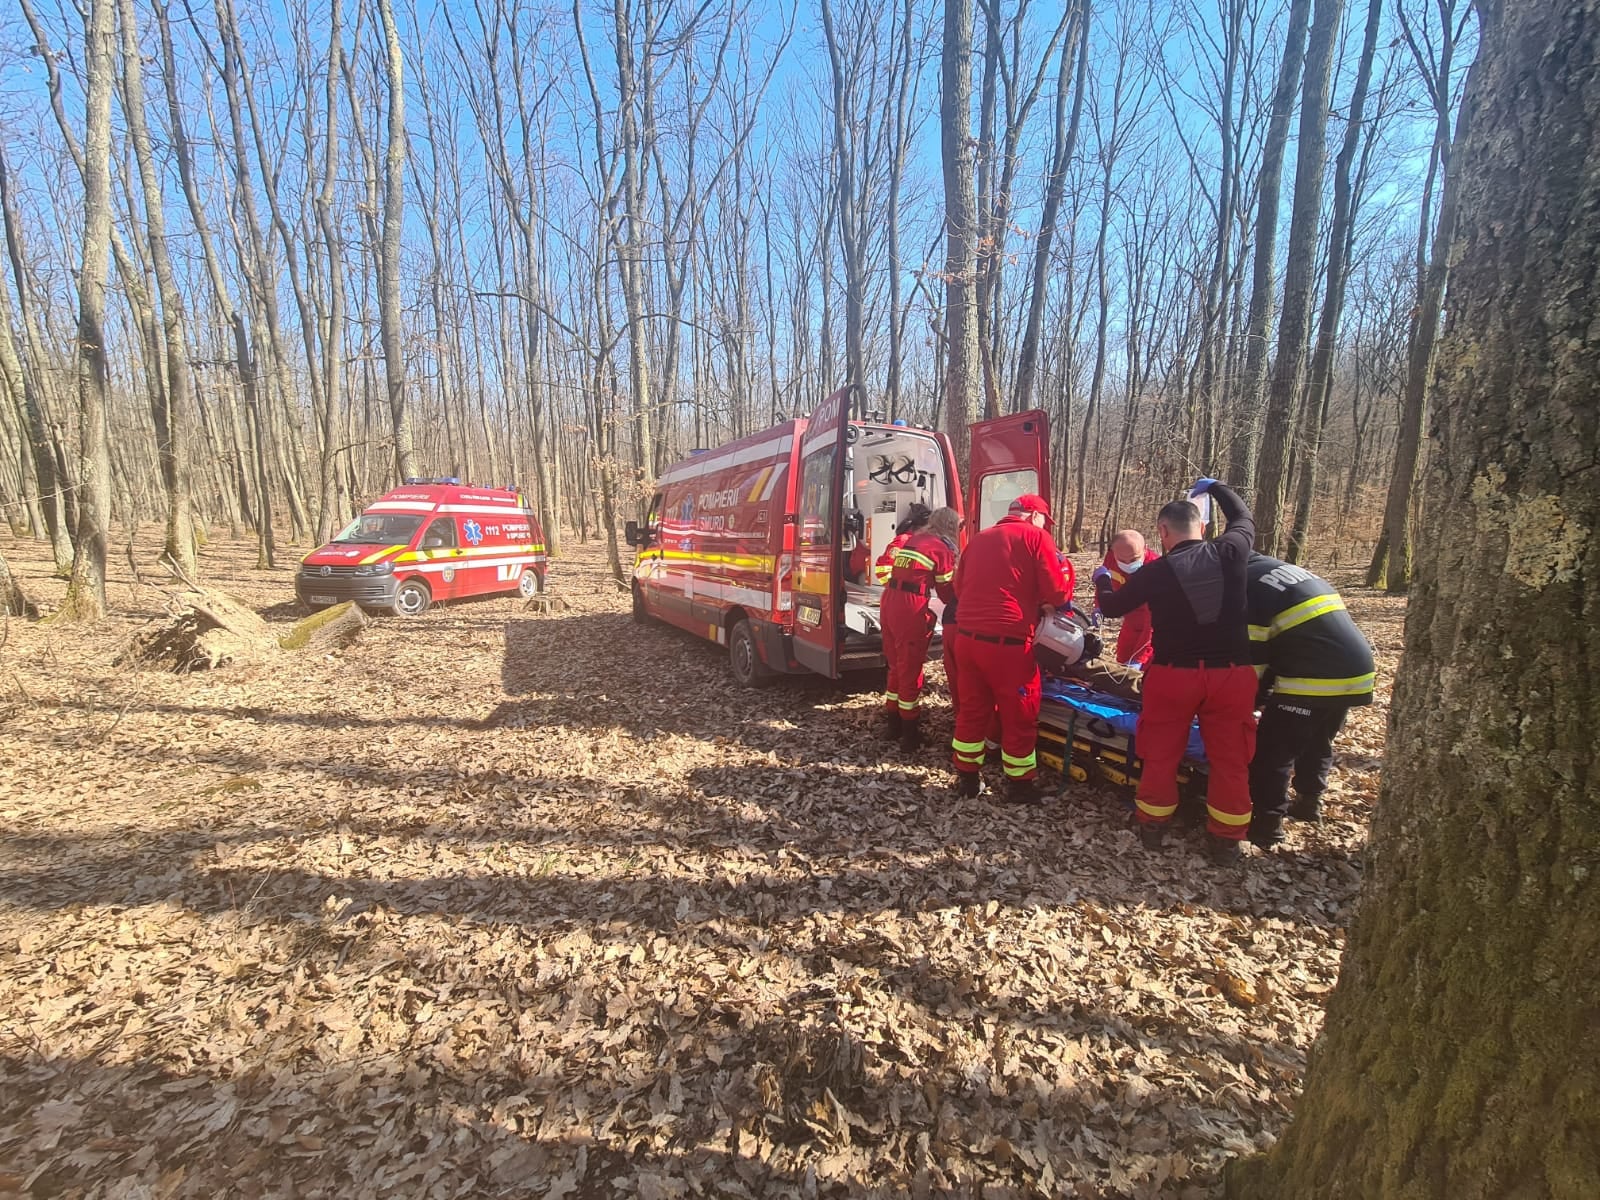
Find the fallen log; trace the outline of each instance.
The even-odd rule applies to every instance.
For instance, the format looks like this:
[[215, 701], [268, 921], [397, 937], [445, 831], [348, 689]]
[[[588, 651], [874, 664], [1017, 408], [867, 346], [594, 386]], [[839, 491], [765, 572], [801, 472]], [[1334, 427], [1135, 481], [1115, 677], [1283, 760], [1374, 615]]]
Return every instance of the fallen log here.
[[162, 623], [137, 635], [115, 660], [118, 665], [130, 663], [163, 668], [178, 673], [217, 669], [231, 664], [260, 662], [280, 652], [325, 651], [348, 646], [371, 621], [356, 604], [340, 604], [300, 621], [281, 637], [276, 636], [259, 614], [226, 593], [194, 587], [172, 594], [169, 615]]
[[371, 622], [371, 617], [361, 608], [352, 602], [345, 602], [328, 608], [298, 622], [277, 642], [281, 649], [291, 651], [311, 650], [316, 651], [336, 649], [349, 645]]

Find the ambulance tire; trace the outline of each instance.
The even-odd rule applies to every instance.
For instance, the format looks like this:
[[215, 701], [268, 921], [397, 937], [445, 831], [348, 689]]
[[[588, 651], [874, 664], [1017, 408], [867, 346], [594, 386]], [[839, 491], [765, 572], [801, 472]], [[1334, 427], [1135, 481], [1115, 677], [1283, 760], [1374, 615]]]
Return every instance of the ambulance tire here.
[[543, 592], [543, 581], [536, 571], [530, 568], [524, 570], [518, 580], [518, 590], [520, 597], [526, 600], [539, 595]]
[[406, 617], [420, 617], [431, 607], [431, 593], [426, 584], [418, 579], [409, 579], [402, 582], [397, 588], [392, 610], [395, 615]]
[[754, 630], [748, 619], [741, 618], [732, 627], [728, 639], [730, 669], [736, 682], [743, 687], [761, 687], [771, 682], [774, 674], [761, 659], [757, 645]]
[[652, 618], [646, 607], [641, 587], [636, 582], [631, 589], [631, 610], [632, 620], [637, 624], [648, 624], [652, 622]]

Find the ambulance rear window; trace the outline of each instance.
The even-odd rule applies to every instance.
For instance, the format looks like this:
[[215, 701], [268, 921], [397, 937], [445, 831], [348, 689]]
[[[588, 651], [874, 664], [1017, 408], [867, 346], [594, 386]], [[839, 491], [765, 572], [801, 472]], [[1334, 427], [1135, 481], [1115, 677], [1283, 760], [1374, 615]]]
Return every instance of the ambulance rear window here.
[[424, 520], [425, 516], [391, 513], [364, 513], [334, 539], [334, 543], [359, 544], [408, 544]]

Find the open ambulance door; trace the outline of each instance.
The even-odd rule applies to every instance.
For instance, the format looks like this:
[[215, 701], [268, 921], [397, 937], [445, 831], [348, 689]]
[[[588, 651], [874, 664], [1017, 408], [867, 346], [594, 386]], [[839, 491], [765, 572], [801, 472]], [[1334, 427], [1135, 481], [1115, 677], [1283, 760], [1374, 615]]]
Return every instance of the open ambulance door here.
[[806, 668], [830, 678], [838, 678], [843, 598], [843, 515], [845, 463], [852, 387], [843, 388], [830, 395], [816, 410], [801, 437], [796, 511], [795, 564], [792, 589], [795, 617], [793, 650], [796, 660]]
[[966, 518], [969, 535], [988, 527], [1005, 515], [1012, 500], [1024, 494], [1038, 494], [1050, 502], [1051, 486], [1048, 463], [1050, 442], [1048, 418], [1044, 410], [1035, 410], [976, 423], [970, 427], [971, 439]]

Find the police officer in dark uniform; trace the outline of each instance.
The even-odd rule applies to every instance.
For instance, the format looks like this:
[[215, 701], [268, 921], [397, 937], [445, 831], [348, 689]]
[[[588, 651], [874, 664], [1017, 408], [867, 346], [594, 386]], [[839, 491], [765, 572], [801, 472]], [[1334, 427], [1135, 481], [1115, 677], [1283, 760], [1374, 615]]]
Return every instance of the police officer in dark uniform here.
[[[1375, 665], [1370, 645], [1350, 617], [1336, 588], [1304, 569], [1261, 554], [1252, 554], [1247, 565], [1247, 600], [1254, 661], [1261, 676], [1258, 698], [1263, 706], [1250, 773], [1252, 812], [1249, 839], [1260, 848], [1270, 848], [1283, 841], [1282, 826], [1285, 816], [1320, 821], [1322, 797], [1332, 765], [1332, 744], [1352, 707], [1372, 703]], [[1292, 807], [1288, 796], [1292, 777], [1296, 798]]]

